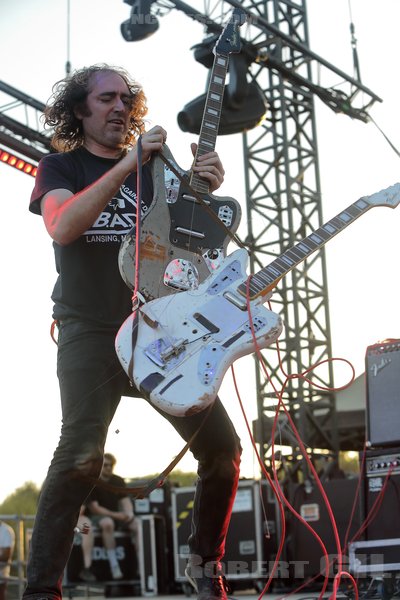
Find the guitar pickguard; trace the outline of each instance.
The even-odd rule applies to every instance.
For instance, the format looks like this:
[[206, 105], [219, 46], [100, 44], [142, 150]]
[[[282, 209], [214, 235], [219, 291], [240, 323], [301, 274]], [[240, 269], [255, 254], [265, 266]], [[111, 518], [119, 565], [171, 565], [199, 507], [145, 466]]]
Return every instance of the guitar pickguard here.
[[215, 220], [215, 215], [226, 227], [231, 228], [236, 220], [237, 204], [233, 199], [221, 199], [208, 195], [202, 199], [212, 214], [205, 209], [185, 184], [181, 184], [176, 201], [169, 204], [171, 221], [169, 237], [172, 244], [180, 249], [186, 249], [198, 254], [203, 254], [206, 249], [223, 248], [226, 232]]
[[[217, 219], [207, 213], [198, 201], [189, 200], [185, 188], [171, 170], [165, 167], [164, 163], [156, 154], [151, 161], [151, 166], [154, 189], [153, 201], [142, 223], [140, 245], [139, 289], [147, 301], [179, 291], [193, 290], [213, 272], [217, 270], [226, 253], [229, 237], [219, 223], [218, 219], [226, 224], [234, 234], [239, 224], [241, 212], [238, 202], [231, 198], [218, 198], [210, 194], [206, 195], [205, 200]], [[136, 261], [135, 256], [135, 227], [127, 235], [121, 245], [118, 262], [121, 275], [128, 287], [132, 289], [135, 278]], [[175, 162], [168, 148], [165, 145], [163, 153], [175, 166]], [[176, 166], [179, 172], [184, 172]]]

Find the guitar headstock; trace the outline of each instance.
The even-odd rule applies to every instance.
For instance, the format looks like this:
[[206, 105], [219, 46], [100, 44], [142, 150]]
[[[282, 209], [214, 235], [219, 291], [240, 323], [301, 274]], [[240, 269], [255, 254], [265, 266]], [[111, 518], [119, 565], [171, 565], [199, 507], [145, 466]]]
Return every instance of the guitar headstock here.
[[214, 53], [217, 54], [228, 55], [232, 53], [239, 53], [241, 49], [241, 44], [239, 32], [239, 28], [246, 22], [247, 18], [245, 11], [240, 8], [235, 8], [232, 13], [228, 22], [225, 26], [214, 48]]
[[397, 207], [400, 201], [400, 183], [397, 183], [385, 189], [375, 193], [370, 196], [366, 198], [369, 204], [377, 206], [387, 206], [393, 208]]

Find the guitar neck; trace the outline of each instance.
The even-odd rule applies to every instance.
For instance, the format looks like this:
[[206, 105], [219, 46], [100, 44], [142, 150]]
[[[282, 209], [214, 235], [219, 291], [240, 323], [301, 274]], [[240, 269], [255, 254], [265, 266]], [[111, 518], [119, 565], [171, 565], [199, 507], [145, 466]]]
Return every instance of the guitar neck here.
[[341, 231], [355, 221], [375, 204], [369, 202], [369, 197], [365, 197], [358, 200], [325, 224], [293, 246], [252, 277], [249, 286], [249, 290], [247, 293], [247, 282], [242, 283], [238, 288], [238, 292], [244, 296], [250, 295], [250, 299], [254, 299], [260, 295], [264, 295], [271, 291], [276, 285], [280, 279], [293, 269], [297, 265], [307, 258], [317, 250], [321, 248], [331, 239]]
[[[216, 53], [214, 59], [213, 67], [211, 72], [204, 110], [202, 120], [197, 150], [194, 162], [201, 156], [208, 152], [214, 151], [218, 132], [221, 114], [225, 83], [229, 62], [229, 56]], [[190, 184], [199, 194], [207, 194], [209, 191], [209, 182], [195, 173], [191, 173]]]

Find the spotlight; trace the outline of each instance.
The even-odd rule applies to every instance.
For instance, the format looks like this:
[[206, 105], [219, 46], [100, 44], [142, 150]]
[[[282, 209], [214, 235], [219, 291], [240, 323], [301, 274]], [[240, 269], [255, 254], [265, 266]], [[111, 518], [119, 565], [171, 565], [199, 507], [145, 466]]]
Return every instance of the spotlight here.
[[157, 17], [150, 12], [151, 5], [153, 4], [154, 0], [125, 0], [123, 1], [131, 6], [131, 14], [130, 18], [122, 23], [120, 27], [122, 36], [126, 41], [133, 42], [143, 40], [150, 36], [158, 30], [159, 24]]
[[[255, 52], [253, 48], [243, 43], [241, 53], [231, 55], [229, 63], [229, 81], [225, 86], [218, 134], [225, 135], [244, 132], [254, 128], [262, 121], [267, 109], [267, 104], [264, 93], [256, 81], [247, 81], [249, 67], [255, 59]], [[185, 105], [182, 111], [177, 114], [178, 125], [182, 131], [199, 134], [207, 94], [203, 94]], [[210, 70], [214, 61], [213, 47], [219, 36], [212, 36], [193, 47], [195, 60]]]
[[[232, 107], [227, 94], [223, 100], [221, 116], [219, 126], [219, 135], [227, 135], [247, 131], [257, 126], [262, 120], [266, 112], [267, 107], [264, 95], [257, 83], [253, 81], [247, 84], [246, 89], [246, 93], [241, 108], [236, 108]], [[190, 102], [184, 106], [183, 110], [179, 112], [177, 118], [179, 127], [182, 131], [195, 134], [199, 134], [203, 115], [206, 98], [206, 94], [203, 94]]]

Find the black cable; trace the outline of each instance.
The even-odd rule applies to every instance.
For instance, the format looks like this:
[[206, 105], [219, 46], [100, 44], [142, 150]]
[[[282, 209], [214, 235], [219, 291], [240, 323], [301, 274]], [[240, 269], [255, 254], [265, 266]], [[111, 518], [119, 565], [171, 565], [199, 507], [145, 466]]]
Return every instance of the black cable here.
[[374, 125], [375, 125], [378, 130], [383, 136], [395, 153], [400, 157], [400, 153], [399, 151], [394, 145], [388, 137], [378, 125], [374, 119], [369, 115], [369, 118]]

